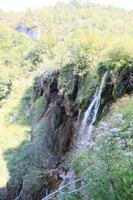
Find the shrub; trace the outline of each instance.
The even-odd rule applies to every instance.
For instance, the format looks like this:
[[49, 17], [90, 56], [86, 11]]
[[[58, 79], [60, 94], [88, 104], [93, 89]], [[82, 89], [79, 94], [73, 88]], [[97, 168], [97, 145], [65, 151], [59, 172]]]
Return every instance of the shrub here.
[[133, 198], [132, 187], [133, 176], [132, 175], [132, 162], [130, 157], [126, 156], [126, 153], [121, 149], [120, 148], [118, 144], [120, 140], [119, 138], [107, 133], [105, 133], [105, 134], [98, 138], [96, 142], [96, 148], [93, 150], [82, 152], [81, 155], [76, 158], [72, 161], [72, 165], [74, 169], [76, 174], [78, 174], [78, 176], [81, 176], [81, 172], [83, 173], [85, 170], [85, 177], [86, 185], [85, 192], [89, 193], [89, 199], [92, 200], [94, 199], [99, 200], [123, 200], [127, 199], [130, 200]]

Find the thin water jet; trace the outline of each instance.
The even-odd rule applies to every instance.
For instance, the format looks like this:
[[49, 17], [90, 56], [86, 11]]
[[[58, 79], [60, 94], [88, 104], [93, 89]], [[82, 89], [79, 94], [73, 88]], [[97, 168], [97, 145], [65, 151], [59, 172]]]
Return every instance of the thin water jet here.
[[101, 81], [100, 86], [96, 92], [88, 108], [84, 114], [84, 118], [83, 118], [80, 130], [80, 133], [83, 135], [87, 135], [88, 141], [87, 140], [87, 145], [91, 146], [92, 144], [93, 146], [93, 142], [92, 135], [94, 123], [96, 122], [97, 115], [99, 108], [100, 104], [101, 96], [104, 86], [108, 72], [106, 72], [103, 76]]

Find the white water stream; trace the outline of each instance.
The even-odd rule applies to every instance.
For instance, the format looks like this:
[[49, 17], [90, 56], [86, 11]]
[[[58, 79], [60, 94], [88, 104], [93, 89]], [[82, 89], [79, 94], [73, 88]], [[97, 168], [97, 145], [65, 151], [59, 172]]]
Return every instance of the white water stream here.
[[79, 129], [81, 135], [84, 136], [82, 135], [87, 135], [87, 140], [89, 141], [86, 141], [88, 146], [93, 144], [92, 136], [93, 126], [96, 120], [97, 115], [99, 108], [100, 104], [101, 96], [104, 86], [107, 75], [107, 71], [103, 76], [101, 81], [99, 89], [97, 90], [88, 108], [84, 114], [84, 115], [80, 129], [80, 131]]

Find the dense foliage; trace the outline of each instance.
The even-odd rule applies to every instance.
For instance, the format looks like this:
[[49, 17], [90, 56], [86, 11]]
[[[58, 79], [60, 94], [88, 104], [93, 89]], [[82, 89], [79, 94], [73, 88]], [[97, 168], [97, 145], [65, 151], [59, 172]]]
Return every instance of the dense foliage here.
[[[117, 112], [121, 112], [123, 115], [119, 114], [118, 116], [115, 114], [108, 116], [107, 120], [103, 122], [99, 125], [98, 134], [96, 141], [95, 147], [90, 150], [85, 150], [75, 157], [72, 162], [72, 166], [77, 176], [81, 177], [84, 172], [85, 174], [85, 183], [86, 187], [83, 193], [86, 192], [89, 199], [106, 200], [110, 199], [115, 200], [124, 200], [126, 199], [131, 200], [133, 197], [132, 185], [133, 179], [133, 170], [132, 172], [133, 163], [132, 156], [133, 158], [132, 149], [132, 132], [133, 130], [131, 121], [132, 109], [131, 110], [132, 98], [126, 97], [116, 104], [115, 109], [113, 113]], [[124, 107], [127, 102], [128, 106]], [[74, 199], [79, 199], [78, 197]], [[121, 117], [125, 117], [122, 119]], [[70, 198], [73, 199], [73, 197]]]
[[[118, 78], [119, 71], [122, 79], [125, 74], [126, 69], [130, 74], [130, 79], [132, 79], [133, 58], [133, 21], [131, 20], [133, 16], [132, 12], [110, 7], [101, 7], [93, 4], [81, 5], [79, 1], [73, 1], [69, 4], [58, 3], [55, 7], [35, 10], [28, 9], [26, 12], [5, 12], [0, 10], [0, 101], [6, 98], [11, 94], [9, 101], [3, 106], [0, 114], [0, 121], [4, 124], [0, 126], [1, 142], [1, 165], [3, 170], [0, 174], [1, 177], [8, 176], [7, 171], [12, 175], [16, 171], [18, 181], [22, 182], [22, 178], [27, 174], [32, 174], [32, 170], [38, 170], [38, 166], [43, 168], [50, 157], [46, 149], [44, 154], [41, 154], [43, 147], [43, 136], [47, 120], [40, 120], [45, 112], [46, 106], [46, 100], [43, 95], [33, 103], [33, 91], [31, 88], [31, 81], [36, 74], [45, 70], [52, 70], [63, 67], [59, 76], [58, 89], [70, 96], [73, 91], [73, 88], [77, 75], [80, 80], [79, 89], [75, 101], [79, 108], [85, 109], [98, 84], [102, 72], [106, 70], [112, 72], [112, 77], [116, 72]], [[99, 200], [132, 200], [133, 196], [132, 189], [132, 170], [133, 164], [131, 159], [132, 141], [132, 126], [130, 123], [133, 115], [132, 110], [132, 105], [129, 100], [127, 107], [121, 111], [124, 116], [125, 123], [115, 128], [120, 128], [120, 132], [117, 136], [110, 131], [114, 127], [99, 129], [101, 136], [97, 136], [95, 149], [85, 150], [78, 155], [72, 160], [72, 167], [76, 177], [81, 177], [85, 170], [83, 182], [86, 186], [80, 193], [76, 193], [68, 196], [59, 196], [59, 199], [68, 200], [78, 200], [82, 199]], [[41, 33], [39, 39], [34, 40], [24, 33], [18, 33], [15, 29], [19, 27], [25, 27], [32, 30], [36, 26], [36, 31]], [[123, 89], [118, 83], [116, 89], [114, 85], [113, 96], [115, 100], [123, 95], [117, 93]], [[7, 169], [4, 164], [3, 154], [8, 162]], [[126, 140], [127, 147], [121, 145], [122, 139]], [[126, 83], [127, 88], [132, 86], [132, 80]], [[29, 141], [33, 137], [32, 132], [36, 132], [35, 140]], [[35, 128], [37, 130], [31, 130], [31, 125]], [[110, 118], [108, 123], [114, 123]], [[42, 161], [43, 166], [39, 166]]]
[[[69, 63], [76, 63], [83, 68], [85, 62], [88, 69], [94, 70], [100, 61], [106, 60], [119, 61], [115, 64], [119, 67], [126, 62], [125, 60], [131, 61], [133, 57], [132, 53], [133, 41], [132, 37], [133, 33], [133, 24], [131, 20], [132, 16], [132, 12], [128, 12], [110, 7], [101, 7], [89, 4], [81, 5], [79, 1], [73, 1], [68, 5], [61, 3], [57, 4], [54, 8], [44, 8], [36, 10], [31, 10], [29, 9], [25, 12], [16, 13], [0, 11], [0, 20], [1, 24], [0, 29], [0, 69], [2, 73], [0, 76], [0, 87], [1, 93], [0, 97], [1, 99], [8, 94], [8, 86], [11, 80], [24, 76], [39, 66], [38, 64], [41, 63], [47, 68], [56, 68]], [[19, 33], [14, 30], [19, 27], [24, 27], [35, 30], [35, 31], [40, 32], [40, 40], [34, 41], [24, 33]], [[112, 64], [107, 65], [112, 69]]]

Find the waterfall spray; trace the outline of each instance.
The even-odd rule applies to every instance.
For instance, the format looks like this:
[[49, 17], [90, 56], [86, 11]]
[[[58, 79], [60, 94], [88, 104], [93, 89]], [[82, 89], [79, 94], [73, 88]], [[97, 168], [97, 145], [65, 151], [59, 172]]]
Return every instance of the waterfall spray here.
[[101, 96], [104, 86], [105, 82], [108, 72], [106, 72], [103, 76], [101, 81], [99, 89], [97, 90], [89, 106], [84, 115], [84, 117], [81, 125], [80, 132], [82, 134], [87, 134], [88, 141], [88, 145], [91, 145], [93, 141], [92, 140], [92, 136], [93, 126], [96, 120], [97, 115], [99, 108], [100, 104]]

